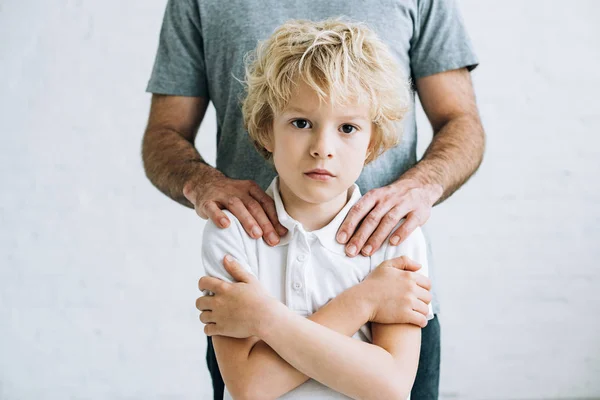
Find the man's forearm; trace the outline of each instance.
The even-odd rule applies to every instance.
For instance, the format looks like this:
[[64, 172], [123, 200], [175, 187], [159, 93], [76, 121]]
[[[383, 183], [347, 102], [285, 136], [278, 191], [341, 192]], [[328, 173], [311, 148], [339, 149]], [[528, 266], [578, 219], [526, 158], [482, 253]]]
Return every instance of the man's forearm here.
[[145, 133], [142, 148], [142, 157], [146, 174], [149, 179], [159, 190], [172, 199], [187, 207], [193, 208], [193, 205], [183, 196], [183, 186], [192, 179], [200, 180], [217, 176], [223, 176], [223, 174], [205, 162], [192, 143], [185, 139], [182, 135], [175, 131], [167, 128], [156, 128], [149, 130]]
[[485, 135], [479, 117], [470, 113], [450, 120], [443, 125], [434, 135], [432, 141], [423, 157], [415, 166], [404, 173], [399, 179], [414, 179], [426, 185], [439, 185], [443, 188], [443, 192], [435, 204], [439, 204], [454, 193], [458, 189], [473, 175], [481, 163], [485, 146]]

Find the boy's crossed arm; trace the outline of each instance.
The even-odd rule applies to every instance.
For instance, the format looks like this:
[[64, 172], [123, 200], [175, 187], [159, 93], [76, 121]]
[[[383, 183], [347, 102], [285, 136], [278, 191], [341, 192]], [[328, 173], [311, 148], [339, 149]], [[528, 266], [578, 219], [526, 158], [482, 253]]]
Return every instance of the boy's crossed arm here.
[[415, 374], [419, 355], [420, 329], [413, 325], [381, 325], [375, 322], [372, 327], [373, 345], [350, 338], [362, 325], [369, 321], [385, 323], [418, 321], [420, 325], [426, 324], [427, 304], [432, 299], [428, 291], [430, 283], [425, 276], [408, 272], [417, 270], [419, 266], [405, 257], [387, 261], [364, 281], [340, 294], [307, 319], [297, 315], [281, 303], [267, 295], [256, 278], [242, 269], [235, 261], [225, 261], [225, 268], [238, 283], [228, 283], [215, 278], [203, 277], [199, 283], [201, 290], [210, 290], [217, 295], [198, 298], [197, 304], [208, 335], [217, 335], [213, 339], [218, 361], [226, 385], [234, 398], [276, 398], [297, 387], [311, 377], [335, 390], [354, 398], [399, 398], [408, 396]]

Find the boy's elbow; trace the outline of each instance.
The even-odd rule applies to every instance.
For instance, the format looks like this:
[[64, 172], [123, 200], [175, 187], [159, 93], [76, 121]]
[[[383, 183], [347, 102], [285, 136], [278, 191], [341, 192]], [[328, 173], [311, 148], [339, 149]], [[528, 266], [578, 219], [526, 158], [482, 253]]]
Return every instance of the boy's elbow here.
[[385, 377], [378, 386], [377, 390], [371, 390], [365, 398], [376, 400], [388, 400], [408, 399], [409, 397], [412, 386], [412, 382], [408, 382], [400, 373], [392, 373]]
[[259, 382], [251, 380], [246, 381], [238, 380], [235, 384], [227, 387], [228, 390], [234, 400], [267, 400], [276, 399], [276, 397], [264, 392], [265, 387], [264, 382]]

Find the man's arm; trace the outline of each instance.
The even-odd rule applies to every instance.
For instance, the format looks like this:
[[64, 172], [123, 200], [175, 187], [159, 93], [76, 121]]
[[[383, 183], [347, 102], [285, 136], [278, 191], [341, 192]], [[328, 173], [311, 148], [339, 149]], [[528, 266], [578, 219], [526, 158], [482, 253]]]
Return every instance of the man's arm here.
[[471, 76], [467, 69], [462, 69], [449, 71], [417, 79], [416, 84], [420, 101], [433, 129], [433, 138], [422, 159], [411, 169], [404, 174], [400, 179], [416, 179], [426, 184], [435, 184], [440, 185], [444, 191], [434, 204], [439, 204], [454, 193], [458, 189], [472, 176], [481, 164], [485, 147], [485, 136], [476, 104]]
[[392, 245], [397, 245], [407, 238], [418, 226], [422, 226], [429, 218], [432, 207], [450, 196], [474, 174], [482, 160], [485, 144], [485, 136], [476, 105], [474, 91], [467, 67], [427, 76], [416, 80], [417, 91], [425, 112], [434, 130], [433, 139], [422, 159], [390, 185], [367, 192], [359, 202], [353, 206], [338, 232], [337, 238], [339, 243], [347, 243], [346, 251], [349, 256], [354, 256], [361, 252], [366, 256], [373, 254], [381, 245], [401, 219], [406, 218], [405, 222], [391, 235], [390, 241]]
[[159, 95], [153, 94], [148, 124], [144, 134], [142, 145], [142, 158], [146, 174], [150, 181], [162, 192], [172, 199], [187, 207], [194, 208], [193, 204], [183, 196], [183, 187], [191, 178], [200, 179], [204, 177], [220, 174], [216, 169], [206, 164], [194, 145], [194, 141], [209, 104], [208, 99], [200, 97], [191, 97]]
[[199, 97], [168, 96], [153, 94], [149, 119], [142, 143], [142, 157], [147, 177], [160, 191], [181, 204], [194, 209], [199, 216], [205, 219], [209, 218], [223, 229], [231, 223], [221, 209], [228, 209], [240, 220], [247, 233], [254, 238], [263, 237], [268, 244], [273, 245], [279, 243], [279, 235], [284, 235], [287, 231], [278, 221], [273, 201], [255, 182], [231, 179], [205, 162], [194, 146], [194, 141], [199, 127], [207, 109], [209, 101], [205, 98]]

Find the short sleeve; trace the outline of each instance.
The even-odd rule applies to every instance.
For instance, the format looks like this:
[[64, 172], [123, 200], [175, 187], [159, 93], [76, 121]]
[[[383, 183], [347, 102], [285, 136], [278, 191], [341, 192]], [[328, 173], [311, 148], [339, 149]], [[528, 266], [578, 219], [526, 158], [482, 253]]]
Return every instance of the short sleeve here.
[[247, 253], [241, 230], [241, 226], [235, 216], [226, 210], [223, 210], [231, 222], [228, 228], [218, 228], [209, 218], [203, 232], [201, 255], [202, 255], [202, 262], [207, 276], [215, 277], [228, 282], [233, 282], [233, 277], [224, 269], [223, 260], [226, 254], [229, 254], [237, 260], [245, 270], [256, 276], [256, 274], [249, 265]]
[[478, 64], [478, 60], [475, 54], [472, 44], [465, 27], [463, 19], [455, 0], [417, 0], [418, 7], [413, 36], [411, 42], [410, 57], [412, 76], [415, 80], [419, 78], [450, 70], [466, 67], [471, 72]]
[[[422, 268], [417, 272], [429, 277], [429, 271], [427, 243], [425, 237], [421, 228], [416, 228], [403, 242], [396, 246], [391, 246], [389, 243], [389, 237], [386, 241], [387, 245], [384, 258], [387, 260], [398, 257], [405, 256], [420, 264]], [[427, 316], [428, 321], [434, 317], [432, 306], [432, 302], [429, 305], [429, 312]], [[395, 232], [398, 226], [391, 231]]]
[[199, 9], [196, 0], [169, 0], [165, 11], [154, 67], [147, 88], [148, 93], [209, 98], [209, 92]]

